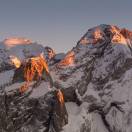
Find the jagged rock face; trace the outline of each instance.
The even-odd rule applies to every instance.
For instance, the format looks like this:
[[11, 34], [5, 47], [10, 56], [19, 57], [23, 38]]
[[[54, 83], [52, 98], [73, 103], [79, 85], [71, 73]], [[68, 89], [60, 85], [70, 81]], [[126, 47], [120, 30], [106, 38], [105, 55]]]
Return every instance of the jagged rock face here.
[[[29, 59], [22, 63], [20, 67], [15, 70], [8, 71], [0, 75], [1, 79], [3, 76], [3, 80], [0, 80], [1, 87], [0, 88], [0, 122], [0, 131], [3, 132], [36, 132], [60, 132], [65, 124], [67, 124], [68, 116], [65, 105], [64, 100], [63, 94], [61, 90], [53, 89], [52, 79], [50, 75], [46, 61], [43, 57], [44, 56], [37, 56], [39, 57], [34, 57]], [[26, 89], [22, 89], [25, 84], [27, 84], [27, 85]], [[4, 83], [3, 85], [3, 81], [4, 79]]]
[[55, 51], [51, 48], [49, 47], [45, 47], [45, 52], [46, 60], [50, 61], [53, 57], [54, 59], [55, 54], [56, 55]]
[[[7, 93], [1, 91], [0, 98], [1, 103], [0, 114], [0, 131], [3, 132], [37, 132], [60, 132], [62, 128], [66, 123], [67, 125], [67, 113], [65, 108], [65, 104], [61, 105], [57, 97], [57, 92], [55, 91], [51, 93], [48, 93], [41, 97], [33, 98], [29, 95], [31, 95], [31, 91], [24, 94], [19, 94], [18, 91], [11, 92], [7, 92]], [[44, 84], [43, 84], [44, 86], [46, 85]], [[42, 86], [41, 89], [43, 88]]]
[[42, 80], [49, 81], [50, 83], [51, 88], [53, 86], [53, 82], [49, 72], [49, 69], [45, 59], [42, 55], [41, 55], [37, 57], [33, 57], [28, 59], [21, 64], [20, 67], [18, 67], [15, 71], [14, 76], [12, 81], [14, 82], [12, 83], [26, 81], [28, 83], [33, 82], [31, 81], [35, 81], [40, 82]]
[[46, 62], [46, 61], [43, 56], [39, 56], [37, 57], [33, 57], [28, 59], [21, 64], [20, 67], [18, 67], [15, 71], [14, 78], [13, 80], [16, 81], [18, 81], [18, 79], [14, 79], [16, 78], [20, 78], [19, 75], [20, 74], [21, 74], [23, 79], [21, 80], [26, 81], [30, 81], [37, 80], [37, 78], [42, 77], [43, 72], [45, 71], [47, 75], [48, 73], [49, 75], [49, 71], [48, 66]]
[[[71, 113], [72, 109], [69, 105], [72, 105], [67, 102], [67, 106], [69, 115], [69, 120], [79, 120], [71, 122], [64, 127], [64, 132], [68, 132], [69, 130], [72, 132], [78, 132], [76, 131], [85, 132], [132, 132], [132, 125], [131, 127], [132, 120], [132, 95], [131, 97], [132, 92], [131, 87], [132, 83], [131, 79], [132, 75], [132, 43], [132, 39], [131, 32], [121, 29], [120, 29], [115, 26], [105, 25], [101, 25], [90, 29], [89, 29], [87, 33], [81, 38], [76, 47], [73, 48], [70, 52], [74, 53], [74, 60], [72, 65], [66, 64], [68, 65], [61, 65], [63, 61], [58, 64], [52, 68], [52, 74], [57, 84], [62, 86], [66, 90], [70, 92], [70, 90], [75, 92], [71, 92], [76, 95], [81, 104], [80, 106], [74, 106], [76, 113]], [[67, 56], [64, 60], [68, 60]], [[73, 125], [75, 129], [73, 129]]]

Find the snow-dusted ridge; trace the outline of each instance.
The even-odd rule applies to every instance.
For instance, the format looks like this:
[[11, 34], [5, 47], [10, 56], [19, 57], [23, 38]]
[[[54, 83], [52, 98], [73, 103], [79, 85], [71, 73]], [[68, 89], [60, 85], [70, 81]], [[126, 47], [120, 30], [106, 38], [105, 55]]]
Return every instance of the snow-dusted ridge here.
[[48, 61], [54, 57], [56, 53], [55, 52], [54, 50], [49, 47], [45, 46], [45, 47], [40, 44], [37, 43], [25, 38], [19, 37], [12, 37], [8, 38], [0, 42], [0, 71], [2, 71], [6, 69], [10, 69], [6, 67], [12, 67], [15, 65], [12, 62], [12, 58], [16, 58], [18, 60], [23, 61], [23, 60], [33, 56], [37, 56], [43, 53], [45, 58], [46, 58], [47, 62]]

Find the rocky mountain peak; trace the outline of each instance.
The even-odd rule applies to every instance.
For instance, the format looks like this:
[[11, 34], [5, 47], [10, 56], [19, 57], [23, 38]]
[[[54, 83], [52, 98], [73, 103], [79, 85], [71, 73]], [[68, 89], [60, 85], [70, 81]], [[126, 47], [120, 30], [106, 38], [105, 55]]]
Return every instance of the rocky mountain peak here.
[[55, 54], [56, 55], [55, 51], [51, 48], [47, 46], [46, 45], [45, 50], [46, 59], [49, 60], [53, 58], [54, 58]]
[[[15, 72], [13, 81], [15, 81], [19, 78], [24, 81], [29, 82], [34, 80], [38, 80], [42, 77], [44, 80], [43, 72], [47, 72], [44, 74], [49, 74], [49, 69], [45, 59], [41, 53], [40, 55], [36, 57], [32, 57], [27, 59], [22, 62], [21, 63], [19, 67], [17, 67], [16, 72]], [[21, 79], [19, 75], [21, 74], [21, 76], [23, 76]]]
[[[103, 42], [104, 40], [108, 39], [113, 43], [118, 43], [125, 44], [127, 43], [125, 37], [126, 39], [126, 34], [122, 32], [126, 30], [118, 28], [117, 26], [109, 25], [102, 24], [102, 25], [97, 26], [88, 30], [86, 34], [82, 37], [78, 43], [79, 44], [99, 44]], [[130, 35], [130, 31], [127, 30], [127, 33], [128, 31]], [[130, 39], [130, 36], [127, 37]]]

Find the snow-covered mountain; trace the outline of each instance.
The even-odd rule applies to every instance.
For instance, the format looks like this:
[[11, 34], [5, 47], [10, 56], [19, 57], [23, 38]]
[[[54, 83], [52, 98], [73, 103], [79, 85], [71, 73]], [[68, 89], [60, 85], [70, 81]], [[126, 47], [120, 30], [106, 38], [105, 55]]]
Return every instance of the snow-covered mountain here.
[[[132, 82], [132, 32], [126, 29], [122, 29], [115, 26], [102, 24], [88, 30], [78, 42], [76, 46], [65, 55], [60, 55], [59, 61], [52, 62], [49, 68], [48, 72], [42, 74], [39, 70], [46, 71], [40, 68], [38, 59], [26, 59], [23, 66], [27, 65], [26, 70], [24, 67], [11, 70], [7, 70], [4, 72], [0, 73], [0, 87], [1, 85], [0, 94], [0, 131], [5, 132], [132, 132], [132, 88], [131, 90]], [[26, 80], [23, 79], [27, 73], [36, 73], [35, 68], [40, 76], [33, 75], [38, 80], [30, 80], [29, 89], [25, 92], [20, 94], [19, 88], [23, 88]], [[21, 79], [13, 81], [16, 75]], [[51, 59], [49, 59], [49, 63], [54, 60], [56, 55]], [[27, 50], [29, 45], [33, 44], [27, 44], [24, 50]], [[11, 47], [7, 49], [11, 52], [14, 47]], [[16, 51], [18, 50], [16, 45], [15, 44]], [[65, 103], [62, 101], [64, 97]], [[52, 81], [53, 85], [50, 84]]]
[[[100, 25], [93, 28], [89, 29], [85, 35], [79, 40], [76, 46], [72, 50], [68, 52], [64, 59], [58, 64], [53, 67], [52, 74], [57, 85], [64, 88], [66, 93], [66, 97], [70, 93], [72, 97], [68, 99], [72, 101], [72, 103], [66, 103], [68, 109], [69, 115], [69, 122], [64, 128], [64, 132], [118, 132], [132, 132], [132, 125], [131, 127], [132, 120], [132, 91], [131, 87], [132, 83], [131, 79], [132, 75], [132, 32], [125, 29], [121, 29], [115, 26], [107, 25]], [[78, 107], [76, 104], [79, 102]]]
[[12, 68], [13, 65], [12, 60], [12, 59], [16, 58], [15, 59], [22, 61], [27, 58], [31, 57], [32, 56], [37, 56], [41, 54], [42, 53], [43, 53], [47, 61], [48, 61], [53, 57], [54, 57], [56, 53], [55, 52], [54, 50], [49, 47], [44, 47], [41, 45], [37, 43], [31, 41], [31, 40], [19, 37], [10, 37], [12, 38], [8, 38], [1, 42], [0, 43], [0, 71], [4, 71], [3, 70]]

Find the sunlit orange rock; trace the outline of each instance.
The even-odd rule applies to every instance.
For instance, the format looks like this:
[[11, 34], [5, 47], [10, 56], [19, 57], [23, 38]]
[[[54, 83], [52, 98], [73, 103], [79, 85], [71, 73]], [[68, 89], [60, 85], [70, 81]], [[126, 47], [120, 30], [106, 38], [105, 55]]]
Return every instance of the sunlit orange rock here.
[[28, 87], [28, 83], [25, 83], [25, 84], [21, 86], [19, 90], [21, 92], [19, 93], [23, 93], [27, 91]]
[[112, 35], [111, 38], [112, 36], [111, 41], [113, 43], [117, 43], [126, 44], [126, 40], [124, 36], [120, 33], [120, 32], [119, 28], [118, 30], [116, 26], [111, 26], [111, 28], [109, 29]]
[[24, 68], [24, 77], [27, 82], [33, 81], [32, 80], [36, 77], [34, 76], [38, 77], [41, 77], [42, 76], [42, 72], [45, 70], [48, 74], [49, 72], [48, 66], [46, 62], [46, 61], [42, 55], [41, 55], [37, 57], [33, 57], [28, 60], [29, 61], [25, 63]]
[[81, 40], [78, 42], [83, 45], [92, 44], [96, 44], [101, 41], [104, 40], [104, 35], [102, 34], [104, 34], [102, 30], [101, 29], [97, 27], [98, 28], [96, 28], [92, 31], [90, 33], [90, 37], [89, 34], [86, 34], [83, 38], [82, 36]]
[[34, 80], [36, 80], [36, 81], [40, 79], [38, 78], [41, 78], [44, 71], [49, 74], [49, 71], [48, 66], [45, 59], [41, 54], [40, 56], [36, 57], [29, 58], [28, 60], [27, 60], [22, 64], [24, 77], [24, 81], [26, 81], [26, 82], [20, 89], [21, 92], [25, 92], [28, 88], [30, 82]]
[[65, 66], [74, 64], [75, 57], [75, 53], [72, 51], [71, 51], [68, 53], [67, 54], [63, 60], [62, 59], [58, 65], [59, 66]]
[[20, 59], [14, 56], [10, 56], [10, 59], [13, 65], [17, 68], [19, 68], [21, 65], [21, 61], [19, 60]]
[[132, 37], [132, 32], [124, 28], [122, 29], [121, 29], [120, 33], [127, 39], [131, 39]]
[[57, 97], [61, 105], [65, 104], [64, 103], [64, 98], [63, 94], [60, 89], [57, 91]]
[[82, 37], [78, 43], [79, 44], [85, 45], [92, 44], [99, 44], [103, 42], [104, 42], [109, 39], [112, 43], [116, 43], [120, 44], [120, 43], [124, 44], [128, 43], [126, 42], [126, 38], [130, 38], [132, 37], [132, 33], [128, 31], [125, 29], [119, 29], [118, 27], [110, 25], [111, 26], [107, 26], [107, 28], [105, 27], [95, 27], [90, 30], [88, 30], [88, 32]]

